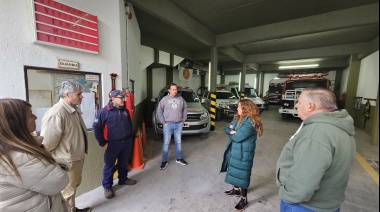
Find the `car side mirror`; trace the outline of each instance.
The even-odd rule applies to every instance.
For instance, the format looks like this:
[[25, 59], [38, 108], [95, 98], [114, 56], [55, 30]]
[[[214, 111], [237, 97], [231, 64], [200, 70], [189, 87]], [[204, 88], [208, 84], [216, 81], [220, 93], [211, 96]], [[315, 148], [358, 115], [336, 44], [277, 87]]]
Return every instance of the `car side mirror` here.
[[204, 103], [206, 103], [206, 101], [203, 97], [201, 100], [202, 105]]

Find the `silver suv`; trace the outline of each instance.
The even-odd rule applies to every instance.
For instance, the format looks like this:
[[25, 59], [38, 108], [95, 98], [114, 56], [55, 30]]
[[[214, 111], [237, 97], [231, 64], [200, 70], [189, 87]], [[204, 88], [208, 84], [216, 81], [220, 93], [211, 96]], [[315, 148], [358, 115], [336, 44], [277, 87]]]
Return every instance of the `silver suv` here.
[[[202, 106], [198, 97], [196, 93], [191, 89], [178, 86], [178, 94], [176, 95], [181, 95], [187, 104], [187, 119], [184, 124], [182, 131], [182, 134], [186, 135], [195, 134], [199, 134], [203, 138], [207, 138], [208, 134], [210, 130], [210, 116], [207, 109]], [[151, 101], [157, 103], [152, 115], [153, 131], [153, 139], [157, 140], [162, 138], [163, 130], [163, 126], [158, 117], [156, 113], [158, 104], [161, 99], [168, 94], [168, 87], [166, 87], [161, 89], [159, 93], [158, 98], [152, 98]]]

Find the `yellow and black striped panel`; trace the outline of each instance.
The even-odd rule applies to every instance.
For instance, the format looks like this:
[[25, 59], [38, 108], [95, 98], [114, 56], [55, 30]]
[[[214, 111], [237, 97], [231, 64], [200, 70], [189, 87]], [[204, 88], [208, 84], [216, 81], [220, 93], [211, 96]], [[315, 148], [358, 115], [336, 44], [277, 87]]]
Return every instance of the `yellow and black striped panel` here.
[[240, 100], [243, 100], [245, 96], [245, 93], [244, 92], [240, 92]]
[[211, 123], [210, 130], [213, 131], [215, 130], [216, 111], [216, 92], [211, 92], [210, 99], [210, 111]]

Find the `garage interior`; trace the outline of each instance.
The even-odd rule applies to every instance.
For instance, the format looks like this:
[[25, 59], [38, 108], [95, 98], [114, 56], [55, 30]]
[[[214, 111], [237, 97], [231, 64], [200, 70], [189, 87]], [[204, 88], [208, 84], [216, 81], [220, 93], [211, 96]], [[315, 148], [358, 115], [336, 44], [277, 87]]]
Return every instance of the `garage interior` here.
[[[129, 0], [124, 3], [133, 5], [134, 13], [129, 15], [137, 18], [141, 32], [141, 44], [155, 49], [184, 57], [199, 65], [207, 65], [211, 59], [212, 48], [217, 48], [217, 73], [222, 76], [239, 74], [244, 66], [247, 74], [257, 74], [258, 79], [269, 73], [287, 74], [328, 72], [334, 70], [340, 72], [349, 67], [354, 72], [358, 71], [358, 61], [378, 50], [378, 38], [379, 24], [377, 0], [354, 1], [312, 1], [286, 0], [279, 2], [261, 0], [219, 1], [208, 1], [194, 0], [190, 1], [176, 0], [153, 1], [145, 0]], [[239, 198], [224, 196], [223, 192], [231, 188], [224, 181], [225, 174], [220, 172], [222, 156], [227, 140], [224, 129], [230, 120], [224, 119], [216, 123], [216, 130], [210, 132], [207, 140], [196, 136], [183, 136], [182, 145], [184, 157], [189, 163], [187, 167], [175, 163], [174, 142], [170, 143], [169, 164], [167, 170], [160, 170], [162, 141], [152, 139], [152, 129], [148, 127], [148, 145], [143, 146], [146, 159], [144, 169], [130, 172], [130, 177], [139, 182], [133, 186], [119, 186], [116, 179], [114, 185], [115, 199], [105, 200], [102, 186], [78, 196], [77, 201], [78, 208], [92, 207], [94, 211], [232, 211]], [[275, 164], [284, 145], [298, 128], [301, 122], [298, 118], [283, 120], [278, 112], [279, 105], [270, 105], [269, 110], [263, 112], [264, 135], [258, 139], [251, 179], [251, 185], [248, 191], [249, 206], [245, 211], [279, 211], [280, 200], [275, 182]], [[356, 127], [357, 154], [351, 172], [345, 200], [341, 207], [341, 211], [361, 211], [370, 212], [379, 210], [378, 168], [379, 148], [372, 145], [374, 138], [378, 140], [378, 134], [372, 134]], [[304, 65], [318, 62], [318, 68], [310, 68], [279, 70], [280, 65]], [[354, 97], [356, 93], [357, 78], [353, 77], [349, 82], [351, 86], [347, 92], [347, 99]], [[154, 63], [147, 69], [151, 71], [158, 67], [165, 67], [169, 72], [175, 68]], [[258, 82], [257, 87], [259, 94], [264, 95], [265, 89]], [[155, 95], [148, 85], [148, 100]], [[347, 104], [345, 109], [354, 111], [352, 104]], [[172, 76], [167, 74], [166, 83], [172, 81]], [[145, 119], [149, 121], [151, 114], [147, 112]], [[153, 80], [148, 78], [148, 84]]]
[[[216, 130], [210, 133], [208, 139], [202, 139], [196, 135], [183, 136], [182, 143], [183, 158], [190, 164], [185, 167], [175, 163], [175, 151], [173, 138], [170, 144], [168, 166], [165, 170], [160, 170], [162, 141], [152, 139], [152, 131], [148, 128], [148, 145], [143, 146], [146, 159], [144, 169], [129, 172], [129, 177], [138, 181], [135, 186], [120, 186], [115, 179], [113, 186], [115, 197], [110, 200], [105, 199], [102, 186], [85, 193], [76, 198], [77, 208], [92, 207], [94, 212], [101, 211], [123, 212], [128, 211], [195, 211], [235, 211], [234, 207], [240, 198], [224, 196], [224, 192], [232, 188], [224, 182], [225, 173], [220, 173], [223, 155], [228, 138], [223, 129], [229, 124], [230, 119], [223, 119], [216, 124]], [[244, 211], [253, 211], [268, 212], [279, 211], [280, 200], [278, 194], [278, 189], [275, 182], [275, 165], [282, 149], [288, 140], [297, 130], [301, 122], [298, 118], [283, 120], [278, 112], [279, 105], [271, 105], [268, 110], [262, 113], [264, 130], [263, 137], [258, 137], [251, 179], [251, 184], [248, 190], [249, 205]], [[360, 129], [356, 129], [357, 155], [351, 170], [349, 182], [346, 191], [346, 198], [341, 207], [341, 211], [350, 212], [373, 212], [379, 210], [378, 164], [373, 162], [379, 160], [379, 148], [373, 148], [369, 142], [370, 137]], [[372, 174], [366, 170], [376, 171]], [[365, 164], [373, 164], [369, 168]]]

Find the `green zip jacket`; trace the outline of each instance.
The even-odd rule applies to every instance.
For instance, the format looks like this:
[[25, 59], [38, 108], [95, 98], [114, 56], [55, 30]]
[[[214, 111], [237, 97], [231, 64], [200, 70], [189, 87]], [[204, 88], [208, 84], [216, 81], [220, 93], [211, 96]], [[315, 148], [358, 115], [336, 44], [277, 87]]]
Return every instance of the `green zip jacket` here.
[[293, 204], [299, 204], [307, 208], [318, 211], [336, 211], [345, 199], [345, 190], [348, 183], [349, 173], [356, 149], [356, 145], [354, 137], [355, 132], [353, 124], [353, 120], [346, 110], [338, 110], [331, 112], [323, 112], [315, 114], [305, 119], [298, 133], [295, 134], [284, 147], [277, 163], [276, 170], [276, 182], [279, 187], [279, 197], [286, 202]]

